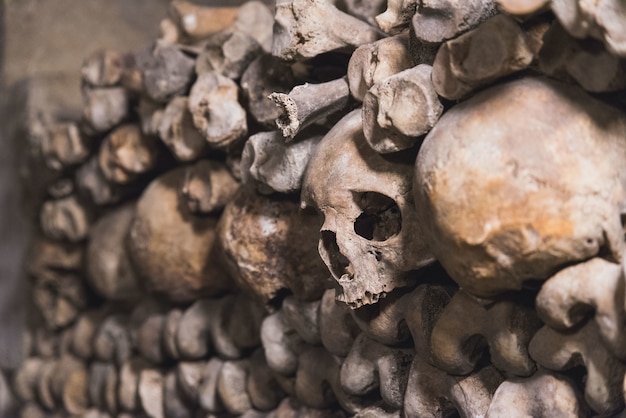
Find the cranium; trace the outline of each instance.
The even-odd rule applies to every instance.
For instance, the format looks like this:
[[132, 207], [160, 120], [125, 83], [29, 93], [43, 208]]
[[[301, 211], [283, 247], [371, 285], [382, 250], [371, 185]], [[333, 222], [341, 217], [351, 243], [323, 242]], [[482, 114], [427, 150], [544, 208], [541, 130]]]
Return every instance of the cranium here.
[[504, 291], [520, 289], [526, 280], [545, 280], [564, 266], [598, 256], [620, 263], [625, 237], [619, 217], [626, 201], [626, 119], [621, 112], [586, 95], [582, 90], [539, 78], [525, 78], [492, 88], [455, 107], [443, 116], [426, 138], [418, 156], [413, 190], [419, 217], [425, 226], [426, 241], [447, 272], [467, 291], [479, 297], [490, 297]]
[[302, 191], [303, 206], [316, 206], [325, 216], [318, 248], [320, 255], [338, 284], [337, 299], [355, 308], [376, 302], [395, 288], [406, 286], [410, 283], [409, 272], [420, 268], [431, 262], [433, 258], [423, 241], [411, 194], [411, 166], [413, 159], [406, 161], [394, 156], [381, 156], [370, 148], [363, 136], [361, 110], [357, 109], [348, 114], [333, 127], [321, 141], [308, 166]]

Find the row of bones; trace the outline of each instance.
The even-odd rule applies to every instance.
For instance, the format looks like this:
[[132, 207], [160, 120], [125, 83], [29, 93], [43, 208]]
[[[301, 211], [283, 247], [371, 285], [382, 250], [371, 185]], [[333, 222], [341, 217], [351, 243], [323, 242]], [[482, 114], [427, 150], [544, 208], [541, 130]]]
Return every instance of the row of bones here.
[[[547, 280], [536, 298], [538, 315], [547, 324], [536, 333], [537, 321], [529, 320], [521, 326], [526, 334], [514, 349], [501, 340], [501, 331], [458, 326], [456, 332], [471, 330], [466, 339], [480, 333], [487, 339], [493, 364], [507, 374], [526, 376], [535, 370], [526, 350], [530, 337], [530, 357], [548, 369], [568, 368], [576, 357], [587, 367], [586, 401], [596, 412], [609, 413], [623, 407], [621, 384], [624, 366], [622, 271], [623, 233], [619, 215], [623, 199], [623, 114], [574, 88], [543, 79], [525, 78], [488, 89], [445, 112], [439, 97], [456, 101], [506, 75], [530, 68], [599, 92], [622, 89], [618, 17], [608, 15], [609, 4], [591, 10], [572, 2], [528, 5], [502, 1], [501, 9], [522, 16], [517, 20], [498, 12], [494, 2], [462, 2], [443, 10], [416, 7], [415, 2], [392, 2], [383, 15], [365, 17], [392, 36], [386, 37], [371, 25], [350, 17], [326, 1], [278, 1], [274, 18], [255, 20], [275, 22], [273, 39], [266, 26], [250, 24], [244, 9], [265, 17], [262, 6], [251, 2], [232, 15], [233, 27], [213, 38], [200, 53], [191, 41], [181, 47], [181, 38], [199, 36], [184, 26], [186, 12], [201, 20], [202, 10], [181, 2], [174, 3], [173, 21], [164, 21], [164, 35], [154, 49], [133, 59], [109, 52], [93, 56], [84, 69], [87, 128], [104, 133], [125, 120], [129, 92], [140, 87], [152, 99], [140, 101], [141, 126], [124, 124], [106, 136], [97, 155], [80, 169], [75, 183], [98, 204], [110, 203], [158, 163], [158, 150], [147, 134], [158, 134], [178, 161], [191, 161], [205, 155], [210, 147], [226, 150], [231, 167], [239, 163], [234, 147], [247, 133], [245, 111], [238, 103], [236, 78], [248, 96], [249, 110], [260, 125], [278, 122], [279, 131], [255, 134], [244, 144], [239, 174], [217, 162], [205, 160], [163, 176], [146, 190], [131, 217], [127, 215], [132, 263], [155, 291], [180, 302], [229, 289], [227, 277], [203, 259], [217, 234], [226, 268], [241, 286], [269, 305], [285, 285], [303, 301], [320, 297], [319, 265], [298, 262], [270, 263], [297, 239], [286, 233], [270, 258], [254, 233], [259, 220], [245, 221], [250, 209], [258, 204], [259, 212], [288, 213], [285, 229], [302, 216], [296, 202], [264, 202], [261, 194], [302, 192], [303, 205], [319, 208], [325, 217], [318, 251], [339, 286], [337, 299], [356, 309], [374, 303], [415, 281], [413, 272], [437, 260], [463, 289], [454, 295], [445, 312], [463, 312], [457, 305], [476, 303], [478, 310], [508, 312], [501, 320], [514, 315], [499, 294], [520, 290], [525, 280]], [[270, 51], [279, 58], [303, 60], [345, 47], [356, 47], [344, 78], [302, 86], [269, 96], [278, 107], [264, 99], [272, 85], [255, 79], [274, 76], [286, 66], [260, 51]], [[51, 238], [81, 241], [90, 230], [89, 214], [66, 183], [59, 181], [41, 212], [42, 230]], [[450, 345], [441, 327], [425, 331], [427, 342], [413, 334], [417, 352], [450, 375], [466, 375], [476, 369], [477, 357], [464, 340]], [[58, 124], [41, 144], [47, 164], [52, 168], [84, 161], [77, 127]], [[191, 213], [209, 213], [229, 203], [216, 230], [217, 218], [192, 220], [184, 240], [193, 248], [176, 248], [183, 236], [173, 236], [166, 226], [180, 224], [178, 185], [183, 183], [180, 194]], [[110, 271], [102, 283], [92, 285], [111, 299], [134, 293], [133, 280], [119, 280]], [[323, 136], [315, 124], [339, 111], [346, 115]], [[594, 53], [570, 35], [598, 37]], [[235, 192], [238, 177], [259, 194]], [[605, 64], [601, 78], [590, 64], [600, 56]], [[552, 23], [540, 13], [550, 6], [560, 20]], [[363, 103], [363, 107], [345, 114], [352, 98]], [[184, 94], [195, 68], [199, 75], [186, 98]], [[432, 128], [420, 149], [414, 169], [415, 145]], [[267, 281], [254, 280], [263, 261]], [[78, 145], [58, 152], [56, 140]], [[248, 237], [233, 236], [232, 231], [251, 230]], [[181, 267], [172, 261], [185, 258], [192, 264]], [[125, 238], [124, 221], [113, 221]], [[187, 283], [172, 283], [169, 277], [184, 277]], [[242, 255], [242, 242], [254, 251]], [[604, 286], [592, 285], [591, 278], [605, 282]], [[557, 51], [565, 39], [567, 52]], [[346, 25], [354, 30], [333, 32]], [[379, 336], [384, 344], [398, 343]], [[587, 320], [593, 308], [596, 320]]]

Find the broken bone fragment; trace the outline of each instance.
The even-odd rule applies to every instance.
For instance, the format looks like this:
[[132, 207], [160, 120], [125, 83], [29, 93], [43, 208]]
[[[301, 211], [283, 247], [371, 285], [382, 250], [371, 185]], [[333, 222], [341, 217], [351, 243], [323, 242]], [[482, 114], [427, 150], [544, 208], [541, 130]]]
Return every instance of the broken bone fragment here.
[[281, 296], [287, 289], [297, 297], [305, 300], [318, 299], [323, 292], [327, 277], [324, 266], [319, 259], [315, 244], [309, 239], [319, 228], [320, 220], [316, 214], [300, 210], [297, 200], [291, 197], [281, 196], [263, 196], [242, 187], [225, 208], [219, 223], [218, 230], [222, 262], [239, 287], [269, 308], [280, 306]]
[[326, 117], [347, 107], [350, 95], [347, 78], [343, 77], [335, 80], [317, 84], [305, 84], [294, 87], [288, 94], [280, 93], [272, 93], [269, 97], [281, 110], [280, 115], [276, 120], [276, 124], [287, 141], [291, 141], [301, 130], [314, 123], [322, 120]]

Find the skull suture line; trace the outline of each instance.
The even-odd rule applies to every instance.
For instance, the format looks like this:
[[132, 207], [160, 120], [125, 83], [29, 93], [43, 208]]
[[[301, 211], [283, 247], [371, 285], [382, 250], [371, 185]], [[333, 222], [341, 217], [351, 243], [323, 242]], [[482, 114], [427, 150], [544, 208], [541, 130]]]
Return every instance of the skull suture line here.
[[381, 156], [370, 148], [363, 135], [361, 109], [348, 114], [332, 128], [322, 140], [308, 166], [302, 192], [303, 206], [315, 206], [324, 214], [325, 220], [321, 230], [319, 250], [321, 256], [339, 286], [337, 298], [354, 308], [367, 304], [375, 303], [393, 289], [410, 284], [410, 272], [431, 263], [433, 258], [423, 241], [420, 227], [411, 194], [412, 159], [403, 161], [393, 156]]
[[414, 191], [417, 210], [423, 223], [428, 244], [449, 275], [469, 292], [480, 297], [490, 297], [504, 291], [520, 289], [527, 279], [545, 280], [564, 266], [598, 256], [621, 263], [625, 237], [619, 217], [626, 203], [626, 120], [621, 112], [592, 98], [577, 88], [538, 78], [525, 78], [489, 89], [454, 107], [442, 117], [424, 141], [417, 159]]

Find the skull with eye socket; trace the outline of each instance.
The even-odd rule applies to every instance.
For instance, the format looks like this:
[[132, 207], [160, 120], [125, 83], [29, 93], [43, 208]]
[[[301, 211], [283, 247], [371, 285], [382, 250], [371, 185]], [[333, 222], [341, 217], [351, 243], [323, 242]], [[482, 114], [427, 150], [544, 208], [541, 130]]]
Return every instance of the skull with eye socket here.
[[424, 242], [412, 197], [412, 166], [414, 158], [388, 156], [382, 156], [370, 148], [363, 135], [361, 109], [348, 114], [333, 127], [322, 140], [309, 163], [302, 190], [302, 206], [315, 206], [322, 212], [325, 218], [318, 247], [320, 255], [339, 286], [336, 298], [354, 308], [375, 303], [390, 291], [410, 284], [411, 272], [431, 263], [434, 259]]

